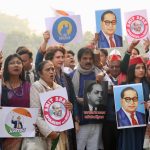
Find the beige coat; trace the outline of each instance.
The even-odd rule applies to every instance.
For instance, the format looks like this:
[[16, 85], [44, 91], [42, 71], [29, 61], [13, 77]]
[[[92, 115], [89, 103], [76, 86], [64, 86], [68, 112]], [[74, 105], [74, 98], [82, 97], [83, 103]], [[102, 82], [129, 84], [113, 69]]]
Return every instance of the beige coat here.
[[[43, 136], [44, 137], [27, 138], [23, 141], [22, 148], [22, 150], [50, 150], [51, 148], [51, 139], [46, 137], [52, 132], [52, 130], [45, 121], [43, 116], [39, 93], [41, 93], [52, 90], [62, 87], [54, 82], [53, 83], [53, 88], [50, 88], [44, 80], [40, 79], [39, 81], [34, 82], [32, 86], [31, 85], [30, 94], [30, 106], [35, 108], [39, 108], [37, 121], [36, 123], [40, 132]], [[67, 145], [67, 137], [65, 133], [63, 131], [60, 135], [59, 141], [57, 145], [56, 150], [66, 150], [65, 145]]]

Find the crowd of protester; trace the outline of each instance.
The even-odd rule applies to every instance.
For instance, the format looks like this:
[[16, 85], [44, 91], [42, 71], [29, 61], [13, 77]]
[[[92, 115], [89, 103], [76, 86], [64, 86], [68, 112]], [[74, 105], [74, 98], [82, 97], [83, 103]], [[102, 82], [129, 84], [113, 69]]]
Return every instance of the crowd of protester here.
[[[121, 54], [116, 50], [109, 54], [108, 53], [107, 49], [97, 49], [97, 39], [92, 40], [88, 45], [78, 50], [77, 55], [77, 62], [75, 62], [75, 56], [74, 52], [70, 50], [66, 50], [64, 46], [57, 45], [53, 46], [48, 46], [48, 41], [50, 38], [50, 34], [47, 30], [43, 34], [43, 40], [36, 54], [35, 65], [33, 63], [32, 52], [25, 46], [18, 47], [15, 54], [10, 54], [4, 61], [1, 52], [0, 57], [0, 61], [2, 85], [1, 105], [1, 109], [6, 106], [9, 107], [28, 107], [38, 108], [38, 116], [35, 127], [36, 129], [36, 137], [32, 138], [0, 138], [0, 149], [5, 150], [49, 150], [53, 149], [60, 150], [137, 150], [150, 149], [150, 135], [149, 126], [123, 129], [118, 130], [117, 128], [115, 108], [114, 99], [113, 86], [124, 84], [142, 83], [144, 98], [144, 103], [147, 117], [148, 119], [148, 111], [150, 107], [150, 102], [149, 98], [150, 92], [150, 60], [143, 58], [136, 46], [139, 44], [140, 40], [133, 40], [122, 58]], [[54, 90], [60, 87], [66, 87], [68, 98], [68, 102], [65, 103], [65, 107], [72, 112], [74, 128], [63, 132], [55, 132], [48, 126], [43, 116], [39, 93]], [[99, 83], [103, 81], [108, 81], [108, 92], [106, 110], [106, 115], [104, 121], [101, 123], [94, 123], [89, 120], [83, 119], [82, 111], [84, 103], [84, 82], [87, 80], [94, 80]], [[144, 40], [143, 48], [147, 54], [149, 50], [150, 42], [148, 38]], [[54, 148], [54, 142], [56, 143]]]

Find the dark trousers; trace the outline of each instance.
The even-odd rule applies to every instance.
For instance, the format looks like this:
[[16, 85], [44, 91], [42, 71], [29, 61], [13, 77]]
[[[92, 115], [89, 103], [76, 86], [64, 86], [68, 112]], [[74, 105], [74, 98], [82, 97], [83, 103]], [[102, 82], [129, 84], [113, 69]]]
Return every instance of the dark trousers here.
[[0, 150], [2, 150], [2, 139], [0, 139]]
[[103, 125], [102, 133], [104, 148], [104, 150], [117, 150], [117, 134], [118, 136], [116, 122], [106, 121], [105, 121]]

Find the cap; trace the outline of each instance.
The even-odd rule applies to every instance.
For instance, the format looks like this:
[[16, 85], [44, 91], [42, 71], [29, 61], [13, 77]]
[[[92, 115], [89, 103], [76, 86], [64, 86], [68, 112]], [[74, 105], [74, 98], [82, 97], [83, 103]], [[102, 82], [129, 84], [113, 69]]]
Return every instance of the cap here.
[[115, 49], [111, 51], [109, 55], [109, 56], [113, 55], [117, 55], [121, 57], [121, 53], [116, 49]]
[[121, 60], [121, 56], [120, 52], [116, 49], [115, 49], [111, 51], [108, 58], [110, 62], [111, 61]]
[[138, 64], [144, 63], [141, 57], [137, 56], [139, 57], [131, 58], [129, 62], [129, 66], [133, 65]]
[[109, 55], [109, 60], [110, 62], [115, 61], [121, 61], [121, 57], [118, 55], [111, 55], [110, 57]]

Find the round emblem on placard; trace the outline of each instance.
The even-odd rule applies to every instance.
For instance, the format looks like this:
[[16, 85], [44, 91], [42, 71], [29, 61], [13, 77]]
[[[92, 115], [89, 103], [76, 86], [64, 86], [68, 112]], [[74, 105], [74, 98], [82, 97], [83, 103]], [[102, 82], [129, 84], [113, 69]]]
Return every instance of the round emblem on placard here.
[[69, 120], [70, 113], [65, 107], [64, 105], [66, 101], [66, 99], [60, 96], [55, 96], [50, 98], [45, 102], [44, 107], [44, 118], [51, 124], [56, 126], [60, 126], [67, 122], [68, 118]]
[[73, 19], [72, 19], [68, 17], [60, 17], [62, 18], [58, 18], [54, 23], [52, 30], [52, 34], [54, 39], [59, 43], [68, 43], [73, 40], [76, 35], [77, 31], [77, 27], [76, 24]]
[[[24, 108], [15, 108], [11, 110], [6, 117], [5, 124], [5, 128], [8, 133], [9, 134], [14, 137], [21, 137], [24, 132], [28, 132], [28, 129], [26, 128], [27, 126], [27, 124], [25, 120], [28, 120], [29, 121], [32, 117], [31, 113], [26, 109]], [[29, 125], [28, 126], [29, 128]]]
[[147, 19], [142, 16], [138, 15], [134, 15], [136, 16], [132, 16], [131, 19], [130, 17], [126, 24], [126, 28], [127, 32], [132, 38], [137, 39], [143, 38], [147, 33], [149, 29]]

